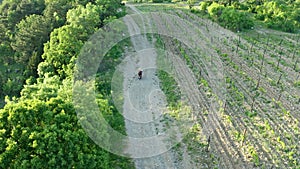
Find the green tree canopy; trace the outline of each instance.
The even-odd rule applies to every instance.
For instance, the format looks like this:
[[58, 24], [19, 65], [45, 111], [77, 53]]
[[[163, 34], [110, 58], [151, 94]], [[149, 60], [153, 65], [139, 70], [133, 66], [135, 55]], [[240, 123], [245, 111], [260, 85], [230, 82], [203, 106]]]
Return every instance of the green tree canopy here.
[[94, 33], [102, 23], [101, 16], [104, 10], [102, 5], [96, 5], [89, 3], [85, 6], [79, 5], [75, 8], [68, 11], [66, 16], [68, 25], [63, 26], [53, 31], [50, 36], [50, 41], [45, 44], [44, 53], [42, 57], [44, 59], [44, 63], [41, 63], [38, 69], [39, 75], [43, 76], [47, 73], [60, 75], [62, 79], [72, 75], [72, 70], [74, 66], [74, 62], [76, 58], [79, 53], [84, 41], [88, 39], [90, 35]]
[[247, 13], [243, 11], [239, 11], [232, 7], [226, 7], [222, 12], [221, 16], [218, 19], [218, 20], [222, 26], [226, 27], [229, 29], [236, 31], [241, 31], [244, 29], [249, 29], [254, 26], [254, 22], [252, 18]]
[[[19, 100], [8, 101], [4, 108], [0, 112], [0, 168], [90, 168], [109, 168], [109, 153], [105, 151], [95, 144], [87, 135], [78, 121], [72, 101], [72, 91], [70, 85], [71, 81], [65, 81], [66, 85], [57, 85], [58, 78], [52, 77], [32, 85], [26, 85]], [[106, 109], [105, 113], [110, 113], [110, 109], [106, 101], [100, 101], [100, 109]], [[105, 131], [101, 131], [102, 134], [106, 134]]]
[[[83, 41], [87, 39], [87, 34], [85, 30], [81, 28], [70, 25], [67, 25], [54, 30], [50, 36], [50, 41], [46, 43], [44, 49], [44, 53], [42, 57], [46, 63], [42, 62], [38, 68], [38, 74], [42, 77], [47, 73], [53, 74], [60, 75], [61, 79], [67, 77], [67, 73], [68, 65], [70, 64], [74, 66], [74, 62], [71, 62], [72, 58], [75, 58], [78, 54], [83, 44]], [[50, 70], [55, 72], [49, 72], [49, 70]]]
[[254, 22], [250, 15], [245, 12], [246, 11], [241, 11], [236, 9], [232, 6], [228, 6], [226, 7], [217, 3], [213, 2], [209, 7], [208, 5], [207, 10], [210, 15], [215, 21], [219, 22], [222, 26], [232, 30], [235, 31], [240, 31], [244, 29], [250, 29], [253, 25], [254, 27]]
[[45, 0], [45, 4], [46, 6], [44, 12], [43, 10], [43, 15], [44, 15], [46, 19], [50, 20], [51, 24], [51, 28], [57, 28], [64, 25], [66, 20], [66, 15], [68, 11], [68, 10], [72, 8], [72, 4], [70, 4], [69, 0]]
[[257, 14], [256, 17], [257, 18], [263, 21], [267, 24], [268, 27], [281, 30], [288, 32], [295, 32], [298, 28], [299, 30], [299, 23], [300, 23], [297, 19], [299, 16], [299, 4], [297, 3], [288, 4], [286, 1], [282, 1], [278, 0], [276, 1], [272, 1], [266, 2], [261, 5], [256, 7]]
[[78, 27], [87, 31], [87, 34], [91, 34], [96, 31], [97, 27], [99, 27], [101, 22], [100, 17], [100, 15], [103, 11], [103, 7], [98, 5], [94, 5], [90, 3], [88, 3], [85, 7], [81, 5], [80, 5], [76, 8], [69, 10], [67, 14], [67, 21], [70, 25]]
[[18, 23], [16, 27], [17, 27], [15, 35], [14, 40], [11, 45], [14, 50], [19, 54], [19, 56], [18, 60], [23, 63], [27, 64], [35, 51], [39, 56], [43, 53], [42, 48], [43, 50], [43, 44], [48, 40], [50, 31], [50, 24], [51, 23], [47, 22], [46, 18], [41, 15], [38, 15], [34, 14], [29, 16], [28, 16], [23, 20], [19, 23]]
[[7, 18], [7, 27], [11, 30], [13, 30], [16, 24], [18, 23], [24, 18], [29, 15], [34, 14], [41, 14], [45, 7], [44, 0], [4, 0], [0, 7], [0, 12], [2, 15], [2, 16]]

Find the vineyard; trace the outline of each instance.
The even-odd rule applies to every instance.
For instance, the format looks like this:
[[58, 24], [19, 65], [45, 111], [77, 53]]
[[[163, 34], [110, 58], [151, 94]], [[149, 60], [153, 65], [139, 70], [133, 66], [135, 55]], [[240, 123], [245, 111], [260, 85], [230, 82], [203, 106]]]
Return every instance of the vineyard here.
[[[197, 123], [184, 142], [190, 146], [189, 152], [195, 163], [205, 168], [204, 162], [206, 167], [235, 168], [299, 168], [300, 163], [299, 130], [299, 82], [299, 74], [300, 68], [298, 64], [299, 60], [299, 35], [279, 32], [262, 28], [257, 28], [241, 33], [234, 33], [223, 28], [217, 24], [184, 10], [169, 10], [163, 7], [164, 12], [175, 17], [169, 17], [157, 12], [157, 8], [149, 6], [136, 6], [143, 12], [155, 12], [148, 15], [143, 15], [144, 19], [152, 22], [148, 23], [159, 30], [180, 33], [189, 38], [198, 38], [196, 47], [188, 44], [172, 37], [164, 36], [162, 32], [154, 38], [161, 43], [157, 46], [166, 51], [165, 56], [171, 66], [172, 72], [181, 91], [181, 97], [192, 109], [192, 113]], [[186, 27], [185, 21], [192, 23], [191, 27], [197, 27], [197, 30]], [[200, 148], [196, 149], [194, 137], [197, 137]], [[207, 70], [208, 67], [217, 67], [219, 72], [215, 70]], [[214, 79], [217, 72], [222, 74], [219, 79]], [[214, 91], [219, 84], [221, 91]], [[215, 108], [215, 114], [211, 106], [216, 103]], [[197, 52], [190, 48], [198, 48]], [[211, 151], [203, 151], [208, 147]], [[223, 93], [220, 97], [218, 93]], [[140, 20], [136, 22], [141, 24]]]

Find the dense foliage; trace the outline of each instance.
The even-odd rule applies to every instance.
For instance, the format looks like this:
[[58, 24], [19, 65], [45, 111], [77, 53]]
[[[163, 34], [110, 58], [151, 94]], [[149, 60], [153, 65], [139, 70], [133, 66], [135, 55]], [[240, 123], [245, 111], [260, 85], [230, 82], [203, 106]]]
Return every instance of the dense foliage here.
[[0, 8], [0, 61], [1, 67], [0, 86], [0, 106], [3, 106], [3, 100], [5, 95], [11, 96], [18, 96], [23, 84], [27, 78], [32, 77], [36, 78], [45, 73], [61, 75], [62, 80], [72, 73], [69, 71], [74, 63], [68, 63], [72, 58], [75, 59], [83, 43], [87, 40], [90, 35], [102, 26], [109, 20], [124, 15], [124, 10], [118, 10], [124, 8], [119, 0], [113, 1], [80, 1], [74, 0], [70, 1], [64, 0], [50, 1], [52, 0], [24, 1], [18, 0], [8, 1], [2, 1]]
[[[208, 0], [204, 1], [201, 1], [199, 5], [199, 10], [203, 12], [208, 14], [214, 20], [218, 22], [223, 26], [235, 31], [239, 30], [248, 29], [253, 27], [255, 21], [260, 22], [259, 24], [264, 23], [267, 27], [280, 30], [287, 32], [295, 32], [299, 31], [300, 27], [300, 1], [298, 0], [293, 1], [273, 0], [248, 0], [244, 1], [228, 0], [221, 0], [217, 1]], [[197, 11], [197, 9], [193, 9], [193, 11]]]
[[252, 18], [246, 12], [237, 10], [232, 6], [228, 6], [226, 7], [217, 3], [212, 3], [212, 4], [208, 6], [207, 4], [203, 3], [201, 7], [203, 9], [207, 9], [208, 13], [214, 20], [218, 22], [223, 26], [235, 31], [240, 31], [244, 29], [249, 29], [254, 26], [254, 22]]
[[191, 11], [196, 13], [200, 12], [202, 16], [206, 14], [207, 15], [224, 27], [225, 27], [234, 31], [241, 31], [245, 29], [249, 29], [255, 26], [255, 22], [259, 25], [264, 25], [269, 28], [275, 29], [287, 32], [294, 33], [298, 32], [300, 29], [300, 0], [246, 0], [242, 1], [236, 0], [203, 0], [199, 1], [195, 0], [129, 0], [129, 2], [136, 2], [140, 3], [144, 2], [151, 3], [170, 3], [170, 2], [179, 4], [178, 6], [182, 7], [186, 5]]
[[0, 168], [69, 168], [72, 166], [78, 168], [109, 168], [109, 153], [104, 151], [90, 140], [81, 127], [79, 123], [70, 97], [72, 92], [70, 83], [60, 87], [57, 83], [58, 78], [53, 77], [48, 79], [42, 83], [40, 82], [34, 85], [26, 85], [19, 100], [7, 101], [5, 108], [0, 111], [0, 129], [1, 133], [0, 158]]
[[[0, 6], [0, 107], [5, 106], [0, 111], [0, 168], [114, 168], [118, 167], [127, 168], [132, 168], [130, 161], [107, 152], [93, 142], [84, 131], [78, 120], [72, 100], [72, 78], [75, 61], [85, 41], [109, 20], [123, 16], [125, 11], [119, 0], [110, 1], [102, 0], [89, 1], [67, 0], [38, 0], [34, 1], [28, 0], [4, 0]], [[100, 91], [98, 99], [99, 108], [103, 110], [104, 116], [113, 127], [124, 133], [123, 120], [121, 116], [112, 117], [115, 111], [106, 98], [102, 96]], [[98, 131], [105, 136], [107, 131]], [[110, 142], [108, 138], [102, 141]], [[120, 56], [114, 53], [115, 57]], [[4, 105], [4, 95], [6, 104]]]
[[287, 1], [268, 1], [270, 2], [266, 2], [261, 5], [256, 7], [255, 10], [256, 14], [255, 17], [262, 21], [266, 22], [268, 27], [281, 30], [288, 32], [295, 32], [298, 28], [299, 30], [300, 22], [300, 1], [289, 2]]

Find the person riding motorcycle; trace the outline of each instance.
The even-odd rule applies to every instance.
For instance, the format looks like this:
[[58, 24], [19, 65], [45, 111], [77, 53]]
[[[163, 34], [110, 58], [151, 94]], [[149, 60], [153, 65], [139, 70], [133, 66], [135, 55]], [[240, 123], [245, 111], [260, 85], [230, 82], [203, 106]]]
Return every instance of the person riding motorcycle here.
[[141, 80], [142, 78], [142, 74], [143, 70], [141, 69], [139, 69], [138, 74], [138, 79]]

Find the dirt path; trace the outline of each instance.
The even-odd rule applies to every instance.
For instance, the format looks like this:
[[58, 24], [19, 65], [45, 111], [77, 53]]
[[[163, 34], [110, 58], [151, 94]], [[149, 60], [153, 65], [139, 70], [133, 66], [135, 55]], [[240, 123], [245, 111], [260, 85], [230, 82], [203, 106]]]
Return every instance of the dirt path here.
[[[145, 27], [140, 28], [136, 23], [132, 17], [128, 16], [124, 18], [124, 20], [131, 36], [131, 41], [135, 52], [133, 55], [129, 55], [124, 59], [123, 66], [124, 77], [123, 90], [124, 96], [123, 115], [125, 118], [125, 123], [127, 135], [130, 137], [129, 141], [131, 142], [125, 151], [128, 154], [134, 159], [135, 167], [138, 169], [150, 169], [154, 168], [161, 169], [186, 168], [181, 165], [176, 154], [166, 146], [163, 140], [158, 137], [164, 131], [160, 122], [162, 113], [166, 107], [166, 99], [164, 94], [159, 87], [159, 80], [156, 74], [156, 60], [157, 54], [155, 49], [152, 44], [148, 42], [147, 37], [143, 35], [139, 35], [141, 31]], [[143, 76], [142, 80], [138, 80], [136, 74], [139, 68], [143, 68]], [[132, 10], [139, 14], [141, 13], [135, 8], [131, 6]], [[145, 20], [141, 14], [142, 23]]]

